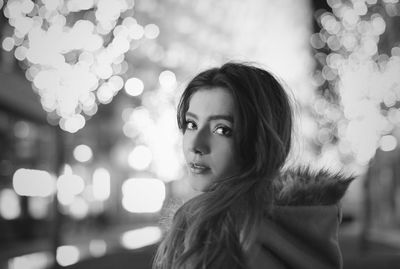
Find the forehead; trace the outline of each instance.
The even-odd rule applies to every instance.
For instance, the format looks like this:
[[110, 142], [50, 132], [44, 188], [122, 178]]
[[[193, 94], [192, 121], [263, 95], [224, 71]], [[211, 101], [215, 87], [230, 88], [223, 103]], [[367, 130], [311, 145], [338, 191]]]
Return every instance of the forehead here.
[[224, 88], [216, 87], [213, 88], [207, 88], [201, 89], [195, 92], [192, 96], [189, 103], [189, 107], [188, 111], [192, 112], [196, 114], [217, 115], [234, 115], [234, 101], [232, 96], [230, 92]]

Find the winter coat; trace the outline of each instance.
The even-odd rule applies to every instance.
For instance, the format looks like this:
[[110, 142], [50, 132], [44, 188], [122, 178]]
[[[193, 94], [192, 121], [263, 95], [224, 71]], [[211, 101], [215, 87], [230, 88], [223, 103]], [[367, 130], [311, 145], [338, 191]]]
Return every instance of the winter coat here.
[[271, 269], [289, 268], [304, 269], [325, 269], [342, 268], [342, 258], [338, 240], [338, 232], [341, 216], [340, 200], [343, 196], [352, 178], [337, 174], [333, 174], [326, 171], [311, 172], [306, 168], [284, 173], [274, 181], [275, 199], [273, 210], [270, 216], [265, 219], [258, 233], [258, 238], [248, 253], [249, 268], [254, 269], [266, 268]]

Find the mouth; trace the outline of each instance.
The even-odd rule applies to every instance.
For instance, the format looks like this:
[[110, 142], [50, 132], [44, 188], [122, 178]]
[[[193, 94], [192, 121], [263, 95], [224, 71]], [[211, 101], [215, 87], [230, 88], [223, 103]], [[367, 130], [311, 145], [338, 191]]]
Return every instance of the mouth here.
[[190, 164], [189, 162], [189, 167], [191, 172], [195, 174], [203, 174], [209, 172], [210, 168], [202, 164], [195, 163], [191, 162]]

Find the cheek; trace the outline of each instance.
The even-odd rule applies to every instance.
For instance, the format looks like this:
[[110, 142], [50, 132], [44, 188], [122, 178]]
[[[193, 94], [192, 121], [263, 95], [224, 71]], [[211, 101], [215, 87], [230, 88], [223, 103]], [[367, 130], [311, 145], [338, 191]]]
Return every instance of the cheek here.
[[184, 155], [186, 159], [189, 151], [189, 147], [190, 143], [189, 138], [186, 134], [184, 134], [182, 140], [182, 150], [184, 154]]
[[228, 143], [224, 145], [220, 143], [218, 146], [219, 146], [218, 154], [214, 155], [214, 159], [218, 165], [219, 169], [220, 168], [221, 172], [227, 170], [231, 171], [233, 168], [237, 168], [238, 164], [235, 152], [233, 147], [233, 143]]
[[238, 170], [239, 166], [238, 162], [237, 162], [235, 156], [233, 154], [229, 156], [229, 159], [227, 159], [225, 167], [231, 171], [234, 171]]

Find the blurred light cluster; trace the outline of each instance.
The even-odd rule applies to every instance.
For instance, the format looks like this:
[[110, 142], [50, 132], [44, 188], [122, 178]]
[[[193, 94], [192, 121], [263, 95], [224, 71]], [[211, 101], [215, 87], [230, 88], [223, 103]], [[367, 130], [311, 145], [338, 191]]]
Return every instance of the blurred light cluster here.
[[84, 191], [85, 185], [84, 179], [80, 176], [74, 173], [72, 169], [69, 165], [65, 165], [65, 168], [63, 174], [61, 174], [57, 180], [57, 197], [59, 201], [62, 205], [71, 205], [74, 201], [76, 197]]
[[177, 81], [175, 73], [170, 70], [162, 70], [158, 77], [159, 83], [155, 90], [143, 92], [144, 83], [139, 79], [135, 78], [128, 79], [125, 85], [126, 91], [132, 95], [142, 94], [142, 105], [135, 108], [128, 107], [123, 110], [121, 115], [124, 122], [123, 127], [123, 132], [125, 136], [131, 139], [136, 144], [127, 156], [128, 163], [131, 168], [139, 171], [148, 170], [154, 173], [159, 178], [165, 181], [169, 181], [179, 179], [181, 174], [181, 163], [182, 163], [179, 132], [176, 121], [176, 101], [179, 94], [177, 90]]
[[71, 266], [91, 257], [100, 257], [106, 254], [108, 248], [114, 248], [114, 251], [121, 246], [127, 249], [138, 249], [156, 243], [161, 239], [162, 233], [160, 228], [156, 226], [146, 226], [143, 227], [123, 232], [119, 235], [119, 244], [116, 245], [104, 239], [93, 239], [88, 242], [88, 245], [84, 244], [74, 245], [62, 245], [57, 247], [56, 252], [56, 257], [52, 256], [52, 253], [46, 251], [27, 254], [9, 259], [6, 268], [11, 269], [29, 269], [48, 268], [52, 265], [55, 258], [57, 264], [63, 267]]
[[86, 217], [91, 213], [100, 213], [103, 209], [103, 203], [110, 198], [111, 188], [111, 176], [109, 171], [103, 167], [99, 167], [95, 168], [91, 176], [90, 170], [79, 165], [73, 168], [67, 164], [64, 169], [63, 173], [57, 178], [48, 172], [43, 170], [28, 169], [22, 168], [16, 170], [13, 176], [13, 189], [5, 189], [0, 192], [0, 216], [5, 219], [17, 219], [21, 214], [20, 196], [25, 196], [29, 197], [28, 210], [30, 216], [36, 219], [43, 219], [48, 216], [52, 199], [56, 195], [64, 213], [76, 219], [82, 219]]
[[[396, 104], [400, 99], [400, 47], [392, 47], [390, 55], [379, 52], [378, 47], [381, 35], [385, 32], [387, 26], [385, 20], [391, 16], [400, 15], [398, 1], [386, 0], [377, 4], [377, 0], [353, 0], [349, 1], [335, 0], [329, 0], [328, 4], [332, 7], [332, 12], [325, 12], [319, 16], [321, 31], [312, 35], [311, 44], [317, 50], [327, 48], [329, 53], [318, 52], [315, 57], [323, 67], [315, 73], [315, 82], [319, 87], [326, 82], [331, 90], [339, 95], [341, 104], [333, 104], [324, 99], [317, 101], [314, 105], [314, 110], [319, 114], [325, 117], [325, 121], [335, 122], [339, 140], [336, 154], [353, 155], [357, 164], [366, 164], [374, 155], [377, 147], [384, 145], [382, 150], [392, 150], [396, 147], [397, 143], [393, 141], [394, 135], [390, 139], [381, 136], [390, 134], [396, 125], [400, 124], [400, 112]], [[318, 139], [321, 144], [327, 144], [332, 141], [331, 130], [321, 130], [318, 134]], [[383, 7], [383, 12], [379, 12], [379, 7]]]
[[90, 214], [94, 214], [101, 213], [104, 209], [104, 202], [110, 198], [111, 190], [111, 175], [107, 168], [101, 167], [96, 167], [92, 173], [84, 167], [79, 166], [75, 166], [73, 171], [72, 166], [66, 165], [63, 174], [57, 179], [57, 197], [62, 207], [63, 212], [71, 216], [76, 219], [83, 219]]
[[[84, 219], [91, 213], [97, 213], [101, 205], [100, 211], [103, 210], [102, 206], [105, 201], [110, 198], [111, 186], [111, 176], [109, 171], [103, 167], [96, 168], [93, 172], [91, 180], [86, 176], [90, 176], [89, 171], [83, 166], [84, 171], [80, 171], [80, 166], [72, 168], [70, 165], [66, 164], [62, 173], [57, 179], [46, 171], [22, 168], [17, 170], [13, 176], [13, 189], [5, 189], [0, 192], [0, 216], [5, 219], [11, 220], [20, 217], [21, 213], [20, 196], [28, 196], [30, 200], [28, 211], [33, 218], [40, 219], [45, 218], [48, 214], [49, 206], [51, 199], [44, 199], [56, 194], [63, 213], [67, 214], [76, 219]], [[164, 202], [166, 195], [166, 190], [165, 183], [159, 179], [151, 178], [129, 178], [122, 185], [122, 205], [128, 212], [139, 213], [154, 213], [160, 210]], [[138, 146], [135, 159], [142, 170], [146, 168], [141, 160], [141, 155], [143, 150], [148, 153], [149, 149], [143, 146]], [[146, 167], [150, 161], [146, 161]], [[64, 261], [65, 265], [70, 261]]]
[[[25, 77], [32, 82], [34, 90], [40, 95], [43, 108], [52, 115], [57, 117], [59, 125], [63, 130], [73, 133], [84, 127], [86, 120], [84, 116], [90, 117], [96, 113], [98, 104], [109, 104], [113, 98], [125, 85], [122, 76], [127, 70], [128, 66], [125, 60], [125, 53], [131, 49], [136, 48], [140, 38], [153, 39], [159, 35], [159, 28], [156, 24], [140, 25], [128, 12], [134, 8], [134, 0], [117, 0], [113, 1], [105, 0], [88, 0], [84, 1], [74, 0], [67, 1], [63, 0], [56, 1], [46, 0], [34, 2], [30, 0], [10, 0], [5, 4], [4, 13], [14, 30], [13, 36], [3, 38], [2, 45], [3, 49], [7, 51], [14, 50], [14, 54], [17, 60], [24, 62], [26, 67]], [[133, 91], [138, 91], [137, 85]]]
[[[16, 188], [18, 188], [18, 192], [23, 191], [24, 194], [17, 193], [15, 189], [3, 189], [0, 193], [0, 215], [3, 219], [10, 220], [20, 218], [22, 210], [20, 200], [20, 195], [29, 196], [28, 212], [31, 217], [35, 219], [44, 219], [48, 216], [49, 212], [49, 207], [51, 200], [47, 197], [35, 196], [39, 193], [33, 191], [29, 193], [24, 189], [20, 186]], [[33, 186], [29, 182], [26, 187]], [[48, 185], [43, 187], [48, 188]]]
[[27, 269], [50, 268], [55, 260], [59, 266], [66, 267], [74, 265], [89, 258], [104, 256], [109, 249], [114, 251], [122, 247], [128, 249], [136, 249], [157, 243], [161, 239], [162, 235], [161, 229], [156, 226], [147, 226], [123, 232], [119, 235], [119, 244], [116, 244], [110, 240], [102, 239], [92, 239], [87, 242], [87, 244], [71, 245], [61, 245], [56, 248], [56, 257], [53, 257], [49, 251], [37, 252], [11, 258], [5, 268], [12, 269]]

